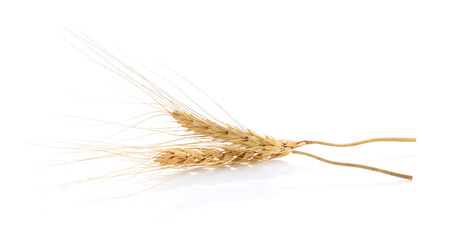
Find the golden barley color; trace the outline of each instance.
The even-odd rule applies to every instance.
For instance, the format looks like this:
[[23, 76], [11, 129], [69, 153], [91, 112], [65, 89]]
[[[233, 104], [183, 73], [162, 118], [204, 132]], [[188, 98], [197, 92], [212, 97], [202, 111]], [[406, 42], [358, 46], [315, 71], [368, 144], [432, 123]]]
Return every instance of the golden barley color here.
[[286, 156], [292, 153], [307, 156], [323, 162], [335, 165], [360, 168], [410, 180], [412, 180], [412, 176], [393, 172], [386, 170], [358, 164], [330, 161], [314, 155], [296, 150], [298, 148], [313, 144], [318, 144], [336, 147], [347, 147], [374, 142], [415, 142], [416, 138], [375, 138], [353, 143], [339, 144], [308, 140], [295, 141], [291, 140], [281, 140], [273, 137], [260, 134], [246, 128], [240, 124], [232, 125], [207, 117], [191, 108], [185, 103], [173, 98], [170, 94], [123, 62], [86, 36], [76, 34], [70, 31], [68, 32], [86, 49], [77, 48], [82, 52], [104, 67], [126, 79], [154, 100], [156, 108], [156, 113], [167, 116], [173, 121], [180, 131], [156, 130], [163, 133], [194, 140], [194, 142], [182, 143], [161, 144], [148, 146], [130, 146], [126, 147], [108, 146], [83, 146], [87, 149], [105, 153], [109, 156], [125, 157], [133, 160], [139, 164], [111, 176], [123, 176], [168, 169], [174, 169], [177, 173], [196, 168], [211, 167], [215, 168], [235, 164], [250, 164], [255, 162], [266, 161]]

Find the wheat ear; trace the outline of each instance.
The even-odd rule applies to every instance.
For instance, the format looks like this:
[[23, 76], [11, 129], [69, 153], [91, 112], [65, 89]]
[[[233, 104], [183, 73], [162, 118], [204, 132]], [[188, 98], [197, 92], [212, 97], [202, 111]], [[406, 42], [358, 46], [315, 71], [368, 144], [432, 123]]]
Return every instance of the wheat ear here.
[[257, 154], [266, 158], [280, 157], [288, 155], [293, 149], [297, 147], [297, 142], [286, 140], [278, 140], [269, 136], [263, 136], [248, 129], [242, 129], [226, 124], [223, 125], [208, 119], [198, 117], [184, 111], [175, 111], [170, 113], [173, 118], [177, 121], [177, 123], [188, 131], [192, 132], [197, 136], [210, 137], [212, 140], [224, 143], [231, 143], [231, 144], [247, 151], [255, 152]]
[[258, 161], [265, 160], [265, 158], [252, 151], [248, 151], [234, 146], [210, 146], [203, 148], [171, 148], [162, 150], [155, 156], [154, 161], [161, 166], [174, 167], [180, 167], [184, 166], [191, 167], [202, 167], [204, 166], [215, 167], [234, 164], [249, 164]]

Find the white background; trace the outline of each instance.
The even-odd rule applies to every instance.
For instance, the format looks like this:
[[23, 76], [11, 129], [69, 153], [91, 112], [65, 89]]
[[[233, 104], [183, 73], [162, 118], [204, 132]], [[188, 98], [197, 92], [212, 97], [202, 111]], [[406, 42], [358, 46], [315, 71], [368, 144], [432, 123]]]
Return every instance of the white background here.
[[[0, 6], [0, 146], [1, 152], [0, 179], [1, 189], [0, 222], [2, 239], [417, 239], [456, 239], [457, 212], [456, 183], [456, 116], [457, 42], [457, 8], [453, 1], [171, 1], [1, 1]], [[204, 90], [247, 127], [280, 138], [299, 140], [306, 139], [336, 142], [348, 142], [375, 137], [418, 137], [418, 143], [377, 143], [345, 149], [309, 145], [302, 150], [333, 160], [362, 163], [414, 175], [412, 182], [372, 172], [329, 165], [301, 156], [289, 156], [277, 161], [233, 170], [227, 169], [196, 175], [183, 175], [147, 192], [123, 199], [100, 200], [118, 195], [121, 190], [129, 189], [129, 184], [100, 189], [94, 182], [57, 190], [50, 189], [67, 181], [103, 173], [106, 164], [76, 165], [48, 168], [46, 162], [60, 158], [59, 149], [37, 146], [61, 139], [94, 139], [114, 132], [100, 126], [100, 132], [90, 130], [89, 122], [56, 114], [61, 113], [112, 121], [135, 116], [125, 104], [111, 102], [111, 107], [102, 107], [98, 99], [127, 100], [126, 95], [112, 86], [126, 81], [90, 62], [66, 42], [70, 37], [62, 27], [84, 32], [103, 45], [126, 54], [152, 69], [161, 61], [172, 67]], [[131, 94], [139, 94], [132, 89], [125, 88]]]

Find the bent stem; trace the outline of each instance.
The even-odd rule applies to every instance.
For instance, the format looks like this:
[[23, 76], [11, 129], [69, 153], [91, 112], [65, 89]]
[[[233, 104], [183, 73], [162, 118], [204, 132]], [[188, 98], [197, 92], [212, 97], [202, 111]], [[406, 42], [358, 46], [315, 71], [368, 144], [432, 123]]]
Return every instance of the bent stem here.
[[374, 142], [416, 142], [416, 138], [372, 138], [374, 139], [369, 139], [361, 141], [350, 143], [340, 144], [323, 142], [321, 141], [305, 140], [297, 142], [299, 147], [312, 144], [317, 144], [329, 146], [338, 147], [347, 147], [359, 145]]
[[365, 169], [385, 174], [405, 179], [412, 180], [414, 176], [394, 172], [382, 169], [364, 165], [359, 164], [349, 163], [337, 162], [325, 159], [308, 153], [295, 150], [293, 150], [292, 153], [297, 154], [304, 155], [318, 160], [327, 163], [340, 166], [352, 167]]

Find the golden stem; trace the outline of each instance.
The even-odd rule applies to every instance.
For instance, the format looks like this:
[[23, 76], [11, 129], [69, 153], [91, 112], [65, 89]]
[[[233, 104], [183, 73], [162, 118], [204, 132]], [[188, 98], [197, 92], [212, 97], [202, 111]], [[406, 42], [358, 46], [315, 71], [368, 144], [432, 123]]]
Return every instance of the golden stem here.
[[394, 172], [382, 169], [364, 165], [359, 164], [347, 163], [331, 161], [311, 154], [304, 152], [293, 150], [292, 153], [297, 154], [304, 155], [309, 157], [314, 158], [320, 161], [335, 165], [350, 167], [360, 168], [369, 170], [393, 176], [405, 179], [412, 180], [414, 176]]
[[416, 142], [416, 138], [372, 138], [374, 139], [370, 139], [351, 143], [339, 144], [334, 143], [330, 143], [319, 141], [305, 140], [297, 142], [299, 147], [311, 144], [317, 144], [329, 146], [338, 147], [347, 147], [359, 145], [374, 142]]

